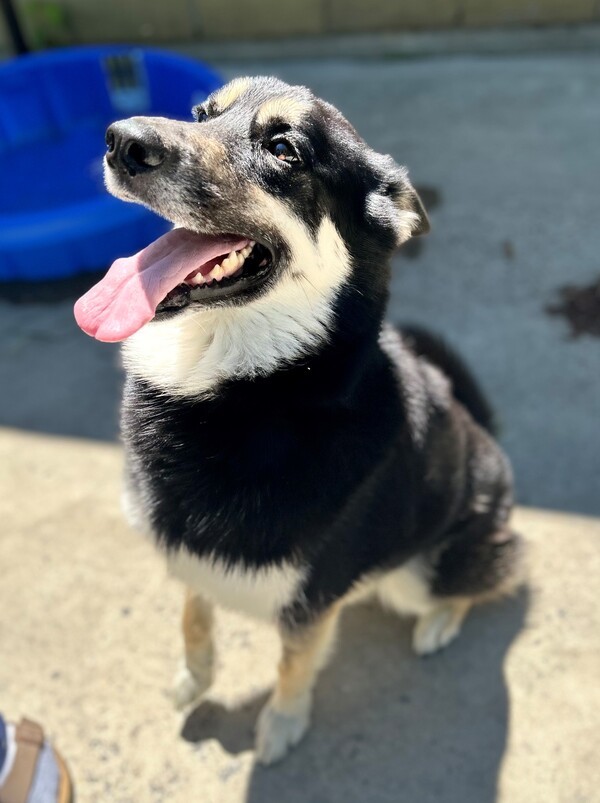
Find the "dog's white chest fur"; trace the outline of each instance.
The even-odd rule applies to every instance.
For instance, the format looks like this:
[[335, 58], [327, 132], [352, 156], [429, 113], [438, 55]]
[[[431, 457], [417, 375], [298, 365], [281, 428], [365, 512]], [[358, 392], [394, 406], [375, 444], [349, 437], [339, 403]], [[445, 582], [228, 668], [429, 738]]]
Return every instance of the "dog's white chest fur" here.
[[227, 567], [220, 561], [195, 557], [185, 550], [181, 550], [167, 557], [169, 572], [182, 581], [192, 590], [197, 592], [215, 603], [253, 617], [272, 621], [283, 608], [295, 599], [304, 576], [304, 571], [289, 564], [252, 571], [240, 566]]
[[250, 303], [210, 308], [192, 308], [166, 320], [150, 322], [124, 343], [123, 358], [126, 370], [173, 395], [200, 397], [213, 394], [222, 382], [231, 378], [265, 376], [307, 354], [318, 344], [327, 340], [332, 319], [334, 302], [351, 269], [350, 258], [345, 244], [331, 219], [323, 218], [315, 241], [303, 222], [294, 217], [283, 203], [263, 193], [261, 207], [267, 218], [284, 223], [286, 237], [292, 252], [291, 263], [271, 289]]

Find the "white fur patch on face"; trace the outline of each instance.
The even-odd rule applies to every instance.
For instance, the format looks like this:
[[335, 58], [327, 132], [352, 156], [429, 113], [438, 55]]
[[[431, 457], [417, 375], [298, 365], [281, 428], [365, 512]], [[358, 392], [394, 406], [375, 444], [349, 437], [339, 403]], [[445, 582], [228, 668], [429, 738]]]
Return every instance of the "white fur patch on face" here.
[[334, 300], [351, 271], [350, 258], [344, 242], [332, 221], [325, 216], [315, 238], [284, 204], [266, 193], [257, 190], [256, 204], [262, 215], [276, 223], [291, 252], [291, 263], [269, 291], [250, 303], [235, 307], [191, 308], [168, 320], [151, 322], [124, 343], [123, 352], [124, 365], [129, 372], [174, 395], [203, 397], [211, 394], [228, 378], [254, 377], [268, 374], [304, 355], [326, 340], [332, 322]]
[[274, 566], [253, 570], [240, 566], [229, 567], [219, 560], [195, 557], [185, 550], [167, 554], [167, 563], [169, 571], [172, 575], [185, 582], [189, 589], [224, 607], [231, 609], [255, 618], [274, 621], [281, 610], [296, 599], [301, 584], [305, 576], [305, 571], [288, 563], [278, 566]]

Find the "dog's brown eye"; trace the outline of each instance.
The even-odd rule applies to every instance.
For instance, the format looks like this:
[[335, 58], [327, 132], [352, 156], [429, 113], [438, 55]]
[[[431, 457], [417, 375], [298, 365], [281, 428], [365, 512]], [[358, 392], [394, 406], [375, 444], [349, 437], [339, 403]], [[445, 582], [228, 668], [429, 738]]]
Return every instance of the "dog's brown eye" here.
[[288, 142], [281, 140], [270, 143], [269, 150], [278, 160], [290, 163], [300, 161], [298, 156], [295, 150]]

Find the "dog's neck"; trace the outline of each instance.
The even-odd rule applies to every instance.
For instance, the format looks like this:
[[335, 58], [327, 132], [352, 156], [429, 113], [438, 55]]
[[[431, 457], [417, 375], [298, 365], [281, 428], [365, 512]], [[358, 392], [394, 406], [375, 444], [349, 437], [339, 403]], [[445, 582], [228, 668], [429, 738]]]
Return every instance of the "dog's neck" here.
[[[338, 335], [344, 340], [358, 341], [365, 333], [338, 333], [337, 306], [348, 287], [351, 274], [350, 256], [333, 222], [324, 218], [312, 248], [305, 246], [301, 258], [271, 290], [253, 302], [245, 305], [182, 312], [167, 320], [148, 324], [125, 343], [123, 351], [124, 365], [129, 374], [172, 396], [201, 398], [214, 396], [224, 384], [235, 380], [268, 377], [282, 368], [304, 365], [336, 348]], [[352, 321], [354, 314], [338, 316]]]
[[125, 368], [135, 376], [172, 395], [194, 397], [212, 396], [225, 381], [266, 376], [314, 351], [327, 340], [331, 318], [330, 304], [324, 299], [316, 299], [310, 304], [303, 304], [303, 294], [301, 290], [294, 304], [273, 301], [266, 305], [256, 304], [241, 307], [194, 313], [182, 313], [169, 320], [146, 326], [125, 344], [123, 354]]
[[379, 345], [379, 327], [374, 327], [372, 331], [359, 337], [342, 336], [339, 330], [333, 331], [309, 353], [303, 353], [296, 359], [280, 364], [271, 371], [258, 371], [251, 376], [244, 364], [238, 374], [226, 376], [204, 393], [182, 393], [179, 389], [171, 390], [164, 382], [159, 383], [129, 372], [129, 387], [137, 387], [136, 398], [140, 398], [140, 393], [155, 404], [162, 398], [172, 410], [179, 405], [202, 405], [208, 416], [210, 410], [218, 409], [220, 415], [231, 415], [235, 421], [242, 410], [247, 415], [251, 411], [268, 412], [307, 408], [344, 408], [352, 406], [355, 395], [371, 370], [380, 368], [385, 356]]

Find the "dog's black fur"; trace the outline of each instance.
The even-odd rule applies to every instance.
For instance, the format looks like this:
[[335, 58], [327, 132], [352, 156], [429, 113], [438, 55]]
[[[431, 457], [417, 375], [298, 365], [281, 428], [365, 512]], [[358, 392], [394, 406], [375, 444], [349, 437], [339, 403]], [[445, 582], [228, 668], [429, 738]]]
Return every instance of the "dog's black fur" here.
[[[140, 378], [127, 377], [121, 431], [127, 448], [130, 482], [143, 499], [157, 539], [168, 549], [184, 546], [192, 553], [259, 568], [289, 559], [309, 567], [301, 602], [284, 613], [290, 621], [310, 617], [346, 593], [358, 579], [376, 570], [393, 567], [420, 553], [431, 564], [431, 587], [437, 595], [481, 596], [499, 589], [513, 570], [519, 542], [506, 527], [512, 501], [512, 480], [508, 462], [490, 435], [492, 417], [489, 405], [461, 361], [439, 341], [414, 327], [403, 336], [383, 324], [393, 235], [386, 221], [365, 220], [364, 196], [383, 182], [363, 144], [336, 111], [322, 103], [298, 136], [318, 178], [279, 175], [267, 187], [297, 211], [298, 206], [313, 232], [325, 211], [331, 216], [352, 257], [352, 280], [339, 289], [330, 338], [316, 349], [271, 375], [228, 380], [212, 397], [196, 399], [172, 397]], [[275, 89], [289, 88], [275, 83], [254, 89], [254, 106]], [[424, 212], [415, 199], [424, 230], [427, 226]], [[409, 190], [385, 188], [388, 195]]]
[[[180, 288], [176, 307], [159, 308], [155, 327], [188, 309], [253, 303], [292, 270], [302, 272], [280, 222], [263, 214], [256, 198], [270, 196], [302, 223], [315, 243], [324, 218], [333, 224], [349, 257], [350, 272], [336, 289], [327, 335], [271, 370], [225, 378], [207, 392], [181, 394], [159, 386], [139, 370], [128, 372], [122, 418], [129, 487], [159, 544], [172, 554], [183, 548], [188, 554], [249, 571], [286, 564], [303, 567], [302, 586], [278, 615], [281, 628], [300, 632], [366, 578], [379, 576], [419, 556], [422, 576], [433, 599], [478, 600], [496, 595], [515, 585], [522, 545], [507, 523], [513, 502], [510, 465], [493, 438], [494, 423], [490, 406], [465, 365], [442, 341], [415, 327], [399, 330], [384, 323], [391, 253], [404, 238], [428, 230], [427, 216], [404, 171], [369, 149], [338, 111], [308, 93], [273, 80], [257, 79], [209, 100], [197, 114], [202, 126], [158, 120], [127, 123], [123, 131], [135, 134], [153, 158], [130, 165], [119, 161], [114, 144], [107, 170], [113, 191], [130, 200], [135, 197], [180, 224], [208, 233], [237, 232], [262, 244], [273, 260], [266, 279], [243, 288]], [[277, 108], [297, 110], [293, 122], [275, 118], [257, 124], [257, 112], [273, 98], [287, 101]], [[273, 144], [283, 137], [295, 159], [284, 165], [273, 158]]]
[[[508, 464], [497, 446], [453, 395], [451, 386], [430, 363], [406, 347], [399, 336], [388, 330], [382, 347], [379, 338], [352, 348], [335, 340], [301, 364], [261, 379], [233, 381], [215, 398], [197, 401], [168, 398], [145, 383], [129, 377], [123, 410], [123, 431], [133, 477], [143, 477], [144, 499], [149, 500], [153, 528], [166, 548], [185, 546], [195, 555], [216, 555], [227, 561], [255, 567], [281, 563], [285, 559], [299, 560], [310, 567], [302, 604], [285, 614], [294, 618], [312, 615], [346, 593], [359, 578], [377, 569], [400, 564], [418, 553], [427, 555], [434, 569], [432, 588], [439, 595], [477, 596], [495, 590], [511, 572], [518, 543], [505, 529], [511, 505], [511, 477]], [[457, 388], [456, 395], [475, 396], [474, 414], [489, 414], [472, 378]]]

